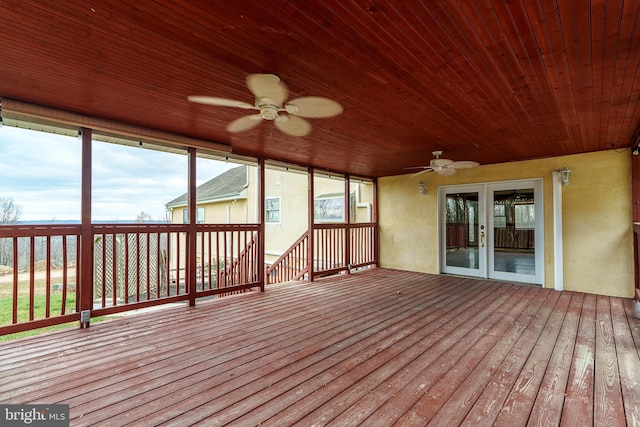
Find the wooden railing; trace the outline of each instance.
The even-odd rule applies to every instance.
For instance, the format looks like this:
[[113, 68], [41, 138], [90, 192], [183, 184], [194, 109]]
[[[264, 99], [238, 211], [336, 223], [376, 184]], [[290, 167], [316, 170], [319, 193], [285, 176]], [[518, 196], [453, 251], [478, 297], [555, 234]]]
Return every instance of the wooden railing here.
[[0, 284], [0, 334], [19, 331], [12, 325], [22, 325], [21, 330], [31, 329], [79, 320], [77, 305], [76, 287], [79, 270], [78, 265], [81, 229], [80, 225], [42, 225], [38, 226], [4, 225], [0, 227]]
[[[313, 230], [313, 251], [312, 277], [317, 277], [369, 266], [376, 264], [375, 241], [376, 227], [375, 223], [358, 223], [356, 224], [315, 224]], [[299, 280], [309, 275], [309, 236], [307, 231], [265, 271], [267, 283], [275, 283], [292, 280]]]
[[307, 231], [295, 241], [274, 263], [267, 267], [266, 271], [265, 278], [267, 284], [273, 283], [277, 283], [294, 280], [301, 280], [308, 272], [308, 231]]
[[[259, 235], [256, 226], [236, 226], [234, 230], [221, 233], [215, 230], [207, 231], [209, 235], [208, 241], [210, 246], [204, 250], [205, 233], [202, 233], [202, 253], [207, 254], [206, 259], [210, 260], [208, 272], [211, 278], [210, 266], [217, 260], [218, 267], [216, 279], [217, 289], [225, 289], [240, 286], [245, 289], [244, 285], [251, 284], [257, 284], [259, 280], [259, 272], [261, 267], [258, 263]], [[211, 246], [211, 240], [216, 241], [215, 252]], [[220, 295], [237, 293], [237, 291], [229, 292]], [[211, 237], [211, 233], [216, 233], [215, 239]], [[211, 290], [211, 280], [209, 280], [209, 290]], [[202, 280], [204, 284], [204, 275]]]
[[357, 223], [355, 224], [314, 224], [314, 231], [313, 248], [314, 260], [313, 277], [317, 277], [372, 265], [376, 264], [375, 243], [376, 223]]
[[[220, 225], [198, 224], [196, 228], [194, 259], [190, 259], [189, 226], [180, 224], [93, 224], [87, 238], [93, 241], [92, 265], [80, 265], [82, 230], [81, 225], [21, 226], [0, 226], [0, 325], [0, 335], [80, 320], [80, 312], [78, 291], [88, 293], [93, 301], [89, 311], [92, 317], [151, 306], [233, 293], [260, 286], [262, 263], [258, 251], [260, 235], [260, 225]], [[83, 267], [92, 270], [91, 283], [81, 284], [80, 272]]]
[[161, 303], [181, 301], [187, 299], [188, 291], [184, 277], [180, 278], [180, 272], [186, 268], [185, 256], [178, 256], [187, 247], [185, 243], [188, 227], [181, 224], [101, 224], [92, 226], [94, 247], [93, 284], [93, 311], [98, 314], [107, 314], [131, 308], [125, 306], [155, 305]]
[[[6, 271], [0, 271], [0, 317], [0, 335], [62, 323], [80, 320], [80, 311], [89, 310], [91, 318], [150, 306], [183, 301], [193, 302], [197, 298], [226, 295], [261, 286], [262, 280], [271, 282], [316, 277], [376, 264], [375, 239], [376, 225], [372, 223], [359, 224], [315, 224], [313, 230], [313, 248], [309, 244], [309, 236], [306, 232], [280, 259], [266, 270], [266, 277], [262, 279], [263, 266], [260, 248], [260, 226], [256, 224], [196, 225], [194, 240], [190, 242], [190, 226], [181, 224], [93, 224], [89, 234], [84, 238], [81, 225], [21, 226], [0, 226], [0, 265], [5, 265]], [[87, 258], [92, 265], [82, 265], [81, 243], [87, 238], [91, 239], [93, 255]], [[94, 273], [82, 284], [81, 273], [86, 268]], [[83, 306], [79, 303], [79, 292], [82, 296]], [[310, 261], [309, 248], [314, 255]]]

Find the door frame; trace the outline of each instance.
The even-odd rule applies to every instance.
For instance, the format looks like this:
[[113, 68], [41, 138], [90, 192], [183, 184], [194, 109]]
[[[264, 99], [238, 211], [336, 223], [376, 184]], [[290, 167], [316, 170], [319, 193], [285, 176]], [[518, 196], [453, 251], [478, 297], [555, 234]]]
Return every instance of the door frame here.
[[[544, 223], [543, 178], [533, 178], [532, 179], [510, 180], [468, 184], [442, 186], [438, 187], [438, 261], [439, 273], [457, 274], [483, 278], [538, 284], [542, 285], [544, 281]], [[535, 275], [529, 275], [497, 271], [493, 267], [494, 263], [493, 212], [490, 208], [493, 204], [493, 191], [505, 189], [517, 189], [520, 188], [534, 188], [536, 226], [535, 224]], [[480, 264], [478, 269], [470, 269], [446, 266], [446, 210], [445, 195], [455, 192], [475, 192], [478, 191], [478, 214], [479, 228], [484, 224], [485, 237], [484, 248], [479, 247], [479, 258]]]

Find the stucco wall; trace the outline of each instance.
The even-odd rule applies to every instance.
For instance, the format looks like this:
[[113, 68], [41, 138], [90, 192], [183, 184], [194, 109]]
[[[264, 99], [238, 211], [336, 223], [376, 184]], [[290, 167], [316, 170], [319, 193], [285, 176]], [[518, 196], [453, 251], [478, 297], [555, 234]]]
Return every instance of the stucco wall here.
[[[564, 289], [584, 292], [627, 297], [633, 296], [633, 263], [631, 185], [631, 164], [629, 151], [610, 151], [484, 166], [469, 170], [462, 170], [452, 177], [443, 177], [433, 173], [425, 173], [416, 177], [409, 175], [380, 178], [379, 185], [380, 264], [384, 267], [433, 273], [439, 273], [438, 252], [437, 190], [439, 186], [523, 179], [542, 178], [544, 198], [545, 274], [544, 286], [554, 288], [552, 171], [566, 165], [572, 170], [571, 185], [562, 188], [563, 195]], [[418, 193], [420, 179], [426, 184], [427, 193], [424, 197]]]

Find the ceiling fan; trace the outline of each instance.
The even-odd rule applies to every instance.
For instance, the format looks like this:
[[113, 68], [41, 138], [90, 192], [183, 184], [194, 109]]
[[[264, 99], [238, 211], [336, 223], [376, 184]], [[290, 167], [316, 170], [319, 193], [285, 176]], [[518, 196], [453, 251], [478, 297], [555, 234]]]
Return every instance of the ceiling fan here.
[[311, 124], [303, 118], [326, 118], [336, 116], [344, 110], [339, 103], [328, 98], [312, 96], [302, 97], [285, 102], [288, 95], [288, 89], [278, 76], [271, 74], [252, 74], [246, 77], [246, 85], [253, 94], [255, 99], [253, 104], [246, 102], [222, 98], [205, 96], [189, 96], [188, 101], [215, 106], [234, 107], [249, 110], [258, 110], [256, 114], [247, 115], [233, 121], [226, 126], [226, 130], [232, 133], [247, 131], [255, 127], [264, 120], [274, 121], [276, 128], [287, 134], [300, 137], [309, 134], [311, 130]]
[[419, 168], [423, 170], [412, 175], [416, 176], [429, 171], [434, 171], [443, 176], [450, 176], [456, 173], [456, 169], [463, 169], [477, 167], [479, 163], [472, 161], [456, 161], [440, 158], [443, 152], [441, 151], [433, 151], [432, 153], [435, 158], [431, 160], [429, 166], [423, 166], [408, 168], [409, 169], [415, 169]]

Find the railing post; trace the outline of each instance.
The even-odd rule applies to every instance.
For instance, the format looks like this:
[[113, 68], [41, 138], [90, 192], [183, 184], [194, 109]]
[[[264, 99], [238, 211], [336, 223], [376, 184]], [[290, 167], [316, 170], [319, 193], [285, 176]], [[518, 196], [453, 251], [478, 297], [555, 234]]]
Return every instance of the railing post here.
[[80, 242], [81, 246], [80, 257], [80, 275], [77, 286], [77, 306], [80, 313], [80, 328], [88, 328], [90, 325], [90, 319], [93, 302], [93, 276], [94, 248], [91, 221], [92, 177], [92, 130], [87, 128], [81, 128], [82, 148], [81, 204], [81, 231]]
[[196, 196], [196, 149], [192, 147], [188, 147], [188, 213], [189, 229], [187, 237], [187, 254], [186, 265], [187, 271], [185, 275], [186, 285], [188, 287], [189, 301], [189, 306], [195, 306], [196, 294], [196, 271], [197, 261], [196, 257], [197, 249], [197, 243], [196, 239], [197, 235], [196, 226], [197, 219]]

